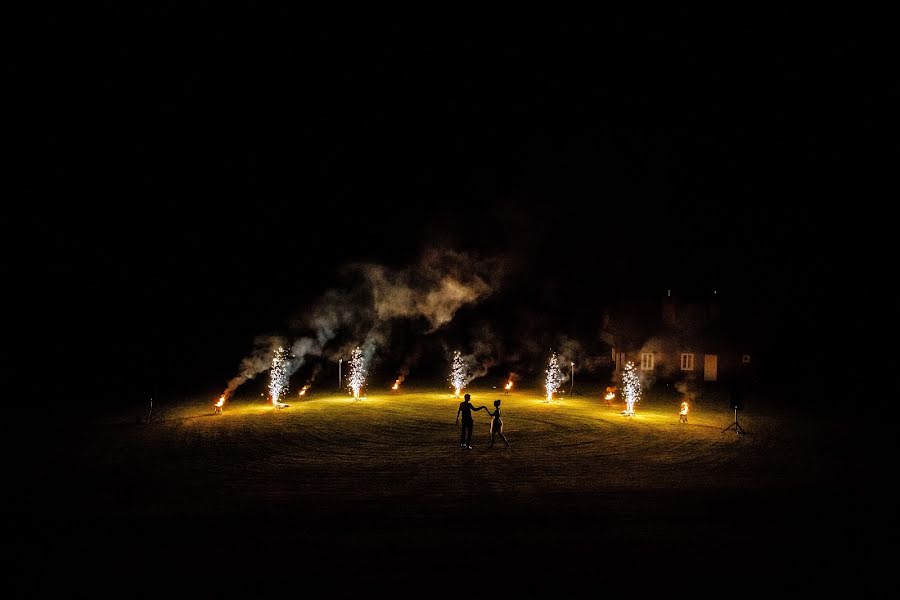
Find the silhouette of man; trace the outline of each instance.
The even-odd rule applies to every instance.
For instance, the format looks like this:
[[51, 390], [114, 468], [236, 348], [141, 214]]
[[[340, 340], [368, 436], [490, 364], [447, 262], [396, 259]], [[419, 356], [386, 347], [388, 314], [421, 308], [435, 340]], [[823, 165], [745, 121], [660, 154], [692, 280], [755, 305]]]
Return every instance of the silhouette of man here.
[[470, 402], [470, 395], [465, 393], [464, 400], [459, 405], [456, 421], [458, 425], [460, 414], [462, 414], [462, 425], [460, 441], [460, 446], [468, 449], [472, 449], [471, 444], [471, 440], [474, 422], [472, 416], [472, 411], [478, 411], [483, 409], [487, 411], [487, 407], [483, 405], [477, 408], [473, 407]]

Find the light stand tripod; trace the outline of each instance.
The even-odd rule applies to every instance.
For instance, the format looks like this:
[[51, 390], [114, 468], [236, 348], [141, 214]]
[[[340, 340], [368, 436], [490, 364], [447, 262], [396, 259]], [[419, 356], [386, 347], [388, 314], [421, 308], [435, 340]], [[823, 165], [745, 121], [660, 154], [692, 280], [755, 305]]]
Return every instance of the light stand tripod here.
[[735, 406], [734, 411], [735, 416], [734, 418], [734, 422], [723, 430], [723, 432], [733, 430], [737, 433], [741, 435], [745, 434], [745, 432], [741, 426], [738, 422], [737, 417], [737, 409]]

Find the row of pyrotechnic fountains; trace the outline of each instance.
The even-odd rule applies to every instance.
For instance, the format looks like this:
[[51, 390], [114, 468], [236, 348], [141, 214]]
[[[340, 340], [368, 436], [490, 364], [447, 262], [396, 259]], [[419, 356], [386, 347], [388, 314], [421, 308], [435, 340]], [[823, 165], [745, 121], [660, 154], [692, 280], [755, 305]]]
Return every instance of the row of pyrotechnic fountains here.
[[[269, 395], [274, 408], [285, 408], [289, 406], [281, 400], [286, 397], [289, 385], [289, 366], [291, 358], [290, 353], [282, 347], [278, 347], [274, 353], [270, 370]], [[641, 397], [641, 386], [633, 362], [627, 362], [622, 374], [621, 388], [626, 407], [622, 414], [632, 417], [635, 413], [634, 407]], [[353, 350], [349, 361], [348, 392], [355, 399], [360, 400], [367, 374], [366, 362], [361, 348], [357, 347]], [[471, 372], [461, 353], [457, 350], [453, 355], [450, 375], [448, 379], [457, 398], [472, 378]], [[553, 352], [546, 370], [545, 389], [547, 402], [551, 402], [564, 380], [557, 353]], [[221, 413], [227, 394], [222, 394], [214, 405], [216, 413]], [[397, 391], [405, 376], [401, 373], [390, 389]], [[606, 388], [606, 399], [609, 403], [615, 396], [615, 388]], [[508, 393], [513, 388], [513, 378], [511, 374], [504, 388]], [[305, 384], [298, 393], [301, 398], [311, 386], [311, 381]]]

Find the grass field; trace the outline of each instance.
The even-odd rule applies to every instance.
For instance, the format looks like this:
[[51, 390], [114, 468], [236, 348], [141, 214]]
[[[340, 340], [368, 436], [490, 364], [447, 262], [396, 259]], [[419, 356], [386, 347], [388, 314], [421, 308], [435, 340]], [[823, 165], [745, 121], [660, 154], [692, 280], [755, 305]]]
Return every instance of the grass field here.
[[24, 523], [18, 532], [30, 541], [45, 535], [49, 554], [60, 553], [74, 580], [90, 586], [99, 569], [127, 579], [133, 575], [152, 588], [185, 576], [197, 590], [251, 590], [293, 582], [302, 587], [320, 581], [334, 586], [329, 595], [347, 595], [371, 585], [392, 585], [400, 595], [415, 595], [422, 580], [447, 582], [429, 589], [429, 595], [491, 595], [494, 586], [530, 596], [547, 586], [669, 587], [711, 592], [737, 577], [746, 585], [768, 587], [777, 575], [799, 586], [812, 574], [844, 560], [836, 545], [852, 537], [852, 529], [840, 515], [848, 500], [848, 431], [841, 421], [768, 406], [739, 414], [747, 436], [722, 431], [734, 418], [724, 402], [696, 403], [686, 424], [678, 423], [677, 402], [647, 396], [633, 419], [620, 415], [621, 405], [607, 407], [599, 398], [573, 397], [546, 404], [536, 390], [497, 396], [495, 391], [470, 390], [476, 407], [501, 397], [505, 432], [512, 446], [487, 448], [489, 417], [477, 412], [472, 450], [460, 449], [455, 418], [458, 400], [445, 392], [406, 390], [402, 393], [371, 393], [363, 401], [313, 390], [307, 399], [291, 398], [289, 409], [275, 410], [256, 399], [236, 397], [216, 416], [208, 399], [166, 408], [151, 425], [136, 424], [133, 413], [112, 414], [82, 425], [54, 450], [64, 505], [53, 508], [40, 524]]

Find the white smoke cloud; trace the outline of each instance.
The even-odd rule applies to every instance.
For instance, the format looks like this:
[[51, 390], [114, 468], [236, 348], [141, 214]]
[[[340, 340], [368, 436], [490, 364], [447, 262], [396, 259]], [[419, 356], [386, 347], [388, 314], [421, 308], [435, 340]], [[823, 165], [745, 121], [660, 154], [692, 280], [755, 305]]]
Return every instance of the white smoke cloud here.
[[404, 270], [393, 270], [375, 264], [357, 264], [350, 267], [363, 275], [372, 292], [374, 312], [378, 320], [383, 321], [398, 318], [423, 318], [430, 324], [429, 334], [451, 321], [459, 309], [466, 305], [478, 303], [493, 293], [502, 271], [502, 262], [496, 259], [483, 260], [468, 254], [445, 250], [432, 249], [425, 252], [418, 264]]
[[[471, 343], [471, 352], [460, 356], [466, 367], [466, 376], [463, 381], [463, 387], [475, 380], [485, 376], [494, 365], [498, 363], [499, 345], [497, 337], [487, 324], [482, 324], [474, 330], [474, 339]], [[453, 353], [445, 343], [444, 348], [448, 358], [448, 362], [452, 360]]]
[[[292, 326], [304, 332], [292, 345], [289, 373], [293, 373], [304, 364], [308, 356], [347, 357], [357, 345], [361, 347], [366, 365], [370, 364], [378, 348], [387, 343], [392, 321], [396, 319], [424, 320], [427, 324], [426, 334], [432, 333], [452, 321], [460, 308], [480, 302], [496, 291], [503, 271], [503, 262], [497, 258], [485, 259], [465, 253], [444, 249], [427, 249], [417, 263], [405, 269], [394, 269], [372, 263], [353, 263], [342, 270], [354, 279], [347, 288], [328, 290], [311, 306], [292, 321]], [[229, 382], [227, 394], [249, 379], [269, 368], [276, 345], [267, 342], [256, 348], [241, 364], [239, 375]], [[478, 367], [473, 371], [476, 378], [487, 372], [487, 348], [475, 345], [471, 359]], [[334, 345], [339, 338], [345, 342]]]
[[247, 381], [268, 370], [271, 366], [273, 357], [277, 348], [286, 346], [286, 338], [275, 335], [264, 335], [255, 338], [253, 349], [249, 355], [242, 360], [239, 366], [237, 375], [228, 382], [224, 394], [226, 398], [231, 396], [236, 389]]

